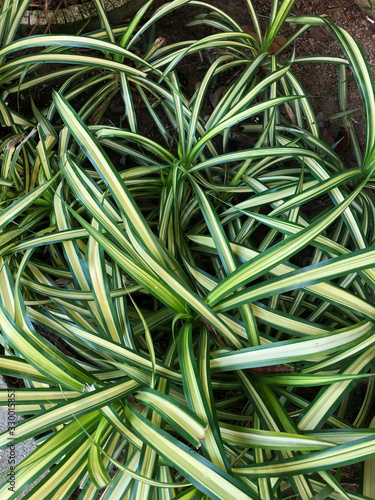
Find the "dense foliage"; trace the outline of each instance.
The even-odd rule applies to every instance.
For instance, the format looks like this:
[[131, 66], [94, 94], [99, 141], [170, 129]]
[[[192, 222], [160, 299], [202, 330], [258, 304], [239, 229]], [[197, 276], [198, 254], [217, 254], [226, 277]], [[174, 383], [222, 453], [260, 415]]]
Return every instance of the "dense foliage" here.
[[[374, 82], [359, 45], [326, 17], [292, 17], [293, 0], [274, 1], [265, 32], [250, 0], [245, 1], [253, 27], [252, 35], [218, 8], [200, 1], [178, 0], [163, 5], [147, 22], [143, 18], [152, 0], [125, 26], [111, 28], [99, 0], [95, 1], [103, 23], [102, 31], [77, 36], [47, 35], [16, 39], [17, 27], [29, 1], [2, 1], [0, 67], [1, 172], [0, 177], [0, 309], [1, 341], [0, 374], [24, 379], [24, 388], [17, 389], [17, 411], [26, 417], [16, 428], [16, 442], [37, 436], [39, 447], [17, 467], [17, 494], [8, 490], [6, 482], [0, 490], [1, 499], [11, 499], [44, 472], [48, 472], [25, 499], [69, 499], [80, 485], [80, 499], [95, 499], [100, 491], [104, 499], [274, 499], [278, 498], [355, 499], [374, 498], [375, 436], [370, 412], [374, 397], [375, 317], [374, 295], [375, 283], [375, 213], [373, 171], [375, 165]], [[348, 132], [357, 168], [348, 168], [336, 151], [322, 141], [313, 109], [292, 69], [295, 64], [314, 61], [338, 65], [340, 115]], [[202, 39], [165, 46], [152, 36], [158, 19], [185, 5], [205, 9], [190, 25], [209, 25], [216, 32]], [[343, 50], [343, 57], [297, 57], [292, 43], [313, 24], [330, 28]], [[362, 155], [347, 106], [347, 77], [352, 71], [363, 99], [366, 122], [366, 144]], [[176, 70], [186, 56], [199, 52], [210, 64], [193, 97], [185, 95]], [[59, 86], [50, 105], [40, 110], [31, 102], [33, 116], [23, 116], [16, 105], [20, 95], [58, 78]], [[119, 91], [125, 103], [126, 119], [121, 127], [101, 125], [101, 119]], [[360, 493], [349, 492], [340, 484], [341, 466], [362, 462]], [[223, 77], [230, 83], [207, 115], [208, 91]], [[284, 23], [301, 25], [281, 48], [275, 51], [274, 44]], [[141, 133], [139, 109], [154, 121], [154, 138]], [[237, 151], [231, 147], [238, 134], [247, 139], [247, 148]], [[90, 96], [80, 109], [73, 103], [78, 95]], [[0, 445], [6, 450], [8, 433], [0, 434]], [[0, 391], [5, 405], [8, 391]], [[124, 168], [118, 158], [126, 157]]]

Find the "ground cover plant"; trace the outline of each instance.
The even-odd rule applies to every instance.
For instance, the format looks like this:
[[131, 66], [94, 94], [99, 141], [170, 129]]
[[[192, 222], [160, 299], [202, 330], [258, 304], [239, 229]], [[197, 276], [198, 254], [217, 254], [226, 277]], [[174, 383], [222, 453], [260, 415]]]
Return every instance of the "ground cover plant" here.
[[[129, 25], [112, 29], [102, 12], [103, 31], [74, 37], [49, 35], [14, 40], [19, 14], [28, 4], [2, 4], [3, 24], [0, 115], [4, 127], [1, 142], [0, 283], [1, 373], [25, 381], [16, 394], [17, 411], [26, 417], [16, 428], [16, 442], [35, 436], [40, 446], [17, 466], [15, 494], [4, 484], [0, 490], [1, 498], [13, 499], [45, 471], [46, 475], [25, 498], [84, 499], [183, 499], [374, 498], [375, 422], [371, 420], [374, 395], [373, 369], [375, 352], [373, 289], [375, 285], [373, 171], [375, 158], [374, 85], [367, 61], [353, 38], [325, 18], [292, 16], [293, 1], [273, 2], [265, 32], [250, 0], [245, 2], [253, 28], [250, 33], [218, 8], [200, 1], [174, 0], [144, 20], [149, 2]], [[338, 65], [340, 116], [347, 128], [357, 168], [349, 168], [335, 150], [323, 142], [309, 99], [293, 72], [293, 65], [314, 60]], [[190, 25], [208, 25], [215, 31], [203, 38], [164, 46], [154, 37], [153, 26], [163, 16], [183, 6], [204, 9]], [[331, 29], [342, 49], [343, 57], [300, 58], [293, 50], [293, 41], [313, 24]], [[17, 106], [17, 95], [59, 76], [61, 82], [51, 104], [40, 110], [32, 103], [33, 116], [23, 116]], [[350, 71], [360, 87], [366, 119], [366, 144], [361, 153], [347, 106], [347, 81]], [[198, 52], [209, 65], [193, 96], [185, 94], [177, 72], [180, 61]], [[127, 114], [120, 127], [101, 124], [101, 118], [118, 91], [123, 97]], [[340, 481], [342, 466], [362, 464], [359, 492], [348, 491]], [[141, 133], [139, 102], [155, 125], [158, 141]], [[284, 22], [300, 26], [291, 38], [274, 47]], [[208, 92], [223, 80], [227, 83], [214, 108], [207, 107]], [[83, 91], [93, 94], [85, 105], [77, 108], [74, 98]], [[38, 74], [49, 62], [67, 65]], [[8, 433], [0, 434], [0, 446], [6, 450]], [[0, 398], [6, 404], [8, 391], [0, 391]], [[118, 158], [127, 157], [123, 168]]]

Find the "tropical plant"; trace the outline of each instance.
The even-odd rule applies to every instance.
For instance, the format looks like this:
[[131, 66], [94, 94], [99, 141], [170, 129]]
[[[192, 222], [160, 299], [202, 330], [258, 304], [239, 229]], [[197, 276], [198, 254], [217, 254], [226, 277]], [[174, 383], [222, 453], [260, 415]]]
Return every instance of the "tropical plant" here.
[[[101, 120], [113, 98], [120, 92], [124, 101], [125, 121], [133, 132], [138, 131], [136, 108], [142, 100], [154, 119], [159, 121], [153, 109], [152, 100], [159, 100], [166, 90], [152, 78], [147, 78], [150, 73], [160, 76], [160, 71], [154, 69], [148, 61], [164, 42], [160, 39], [154, 40], [152, 29], [153, 23], [171, 11], [167, 6], [162, 8], [135, 34], [137, 28], [152, 0], [147, 2], [128, 25], [111, 28], [100, 0], [96, 4], [104, 30], [75, 36], [59, 35], [42, 35], [16, 39], [17, 31], [23, 15], [30, 1], [11, 1], [2, 2], [0, 9], [0, 60], [1, 64], [0, 79], [0, 123], [3, 128], [0, 149], [3, 161], [0, 178], [2, 208], [6, 208], [17, 199], [22, 199], [17, 209], [3, 220], [10, 224], [6, 233], [2, 236], [0, 245], [9, 245], [12, 240], [17, 240], [25, 233], [54, 227], [54, 220], [49, 220], [53, 210], [50, 183], [46, 185], [59, 170], [58, 163], [59, 153], [58, 134], [60, 126], [53, 126], [56, 110], [54, 104], [39, 111], [31, 100], [32, 115], [27, 117], [20, 114], [20, 97], [35, 89], [60, 81], [59, 92], [69, 100], [73, 100], [83, 94], [90, 96], [77, 112], [83, 119], [95, 124]], [[17, 212], [27, 207], [28, 215], [13, 225]], [[151, 25], [150, 42], [141, 34]], [[44, 71], [50, 64], [54, 64], [51, 70]], [[137, 102], [133, 103], [135, 90]], [[142, 39], [141, 48], [136, 44]], [[164, 46], [163, 54], [169, 50]], [[143, 50], [142, 58], [138, 53]]]
[[[332, 30], [344, 50], [346, 59], [329, 59], [339, 64], [341, 109], [346, 112], [346, 67], [352, 68], [365, 104], [367, 138], [360, 168], [348, 169], [334, 150], [320, 140], [311, 105], [290, 69], [298, 58], [283, 62], [268, 52], [294, 2], [273, 2], [270, 24], [265, 37], [258, 30], [251, 1], [247, 1], [259, 38], [239, 58], [228, 42], [236, 39], [229, 17], [225, 53], [208, 36], [201, 44], [182, 42], [146, 62], [149, 78], [128, 73], [160, 131], [162, 145], [137, 131], [135, 103], [128, 101], [128, 128], [87, 124], [88, 114], [73, 107], [67, 85], [53, 95], [53, 104], [41, 113], [34, 105], [34, 120], [16, 124], [27, 132], [38, 122], [37, 156], [33, 156], [33, 138], [25, 136], [15, 145], [8, 136], [2, 150], [4, 183], [1, 214], [0, 324], [5, 355], [0, 357], [0, 373], [23, 379], [25, 388], [17, 390], [17, 412], [27, 417], [16, 427], [16, 442], [35, 436], [40, 446], [17, 467], [17, 493], [10, 492], [5, 484], [0, 490], [1, 498], [11, 499], [43, 473], [48, 472], [25, 498], [68, 499], [80, 485], [80, 498], [130, 499], [244, 499], [303, 498], [363, 499], [375, 497], [372, 476], [375, 436], [370, 416], [374, 393], [374, 242], [373, 162], [375, 146], [372, 118], [375, 105], [374, 86], [368, 64], [353, 38], [324, 18], [290, 18], [292, 22], [323, 24]], [[218, 51], [192, 99], [184, 95], [174, 67], [184, 55], [194, 50]], [[236, 69], [235, 77], [209, 116], [201, 117], [212, 82]], [[360, 493], [353, 493], [340, 484], [341, 466], [364, 462]], [[232, 152], [231, 140], [248, 133], [248, 148]], [[118, 155], [127, 155], [127, 167], [121, 171], [117, 166]], [[166, 5], [170, 12], [181, 4], [207, 5], [182, 1]], [[20, 64], [14, 86], [25, 84]], [[0, 446], [6, 449], [8, 433], [0, 434]], [[53, 121], [57, 115], [63, 120], [62, 128]], [[0, 398], [6, 403], [7, 391], [0, 391]], [[115, 51], [113, 42], [101, 47]], [[89, 106], [103, 102], [98, 95]], [[159, 96], [151, 105], [149, 94]]]
[[[0, 43], [2, 47], [0, 51], [1, 70], [0, 74], [1, 96], [3, 103], [0, 109], [0, 119], [2, 124], [27, 126], [31, 124], [12, 109], [7, 110], [3, 102], [16, 95], [18, 104], [20, 94], [64, 79], [58, 90], [71, 100], [84, 93], [91, 96], [78, 113], [86, 120], [96, 124], [100, 121], [115, 95], [120, 92], [124, 101], [127, 124], [132, 131], [137, 132], [137, 117], [135, 112], [134, 95], [138, 101], [145, 101], [145, 105], [152, 113], [150, 99], [141, 89], [145, 88], [159, 98], [160, 86], [151, 79], [146, 78], [151, 74], [162, 76], [162, 73], [150, 64], [157, 56], [165, 40], [154, 36], [154, 23], [187, 1], [177, 0], [160, 8], [139, 28], [140, 23], [153, 0], [148, 0], [128, 25], [112, 27], [109, 23], [104, 9], [100, 0], [94, 1], [103, 29], [98, 31], [73, 35], [58, 35], [52, 34], [31, 36], [15, 39], [20, 22], [30, 0], [21, 2], [16, 0], [9, 6], [9, 2], [3, 2], [0, 9], [0, 28], [4, 28], [1, 33]], [[175, 45], [163, 47], [161, 52], [164, 56], [175, 49]], [[47, 118], [52, 121], [55, 111], [54, 106], [49, 106]], [[150, 28], [150, 37], [143, 34]]]

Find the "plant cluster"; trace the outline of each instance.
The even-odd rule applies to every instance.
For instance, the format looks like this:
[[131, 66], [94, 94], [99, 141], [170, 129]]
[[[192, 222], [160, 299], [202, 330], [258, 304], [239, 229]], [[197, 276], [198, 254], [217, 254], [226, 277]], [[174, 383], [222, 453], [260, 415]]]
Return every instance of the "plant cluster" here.
[[[370, 410], [374, 399], [375, 319], [374, 293], [375, 285], [375, 213], [373, 171], [375, 164], [374, 85], [368, 63], [353, 38], [325, 17], [291, 16], [294, 0], [273, 1], [266, 31], [262, 28], [251, 0], [245, 1], [253, 27], [251, 34], [219, 8], [197, 0], [172, 0], [144, 21], [150, 0], [127, 25], [113, 28], [108, 22], [100, 0], [95, 0], [104, 29], [76, 36], [46, 35], [15, 39], [17, 27], [30, 0], [2, 0], [0, 24], [0, 120], [2, 125], [0, 191], [0, 339], [4, 354], [0, 356], [0, 374], [23, 379], [24, 387], [16, 391], [16, 410], [25, 417], [16, 427], [16, 442], [37, 436], [38, 448], [16, 467], [16, 494], [1, 486], [0, 498], [13, 499], [44, 472], [44, 478], [27, 494], [26, 499], [69, 499], [80, 486], [79, 499], [159, 499], [358, 499], [374, 498], [375, 434]], [[338, 67], [340, 116], [348, 132], [357, 168], [348, 168], [337, 152], [322, 141], [312, 106], [292, 67], [305, 62], [333, 63]], [[184, 5], [203, 10], [190, 25], [207, 25], [215, 31], [205, 38], [166, 45], [154, 36], [157, 21]], [[331, 29], [343, 51], [343, 57], [299, 57], [293, 50], [294, 41], [313, 24]], [[181, 60], [197, 52], [211, 62], [193, 96], [186, 96], [176, 71]], [[366, 140], [363, 155], [358, 144], [347, 103], [348, 68], [353, 73], [362, 97], [366, 122]], [[57, 79], [60, 83], [49, 106], [39, 110], [32, 101], [32, 117], [20, 114], [19, 96]], [[340, 483], [341, 467], [362, 462], [360, 493], [350, 492]], [[111, 102], [120, 92], [127, 112], [121, 127], [100, 124]], [[208, 92], [219, 79], [229, 82], [214, 109], [207, 106]], [[141, 133], [139, 107], [152, 119], [159, 141]], [[273, 48], [284, 22], [299, 26], [278, 51]], [[238, 135], [246, 138], [248, 147], [235, 152], [231, 146]], [[0, 433], [0, 446], [6, 450], [8, 434]], [[78, 109], [75, 97], [90, 96]], [[7, 391], [0, 391], [0, 400], [6, 405]], [[120, 166], [119, 157], [126, 157], [126, 167]]]

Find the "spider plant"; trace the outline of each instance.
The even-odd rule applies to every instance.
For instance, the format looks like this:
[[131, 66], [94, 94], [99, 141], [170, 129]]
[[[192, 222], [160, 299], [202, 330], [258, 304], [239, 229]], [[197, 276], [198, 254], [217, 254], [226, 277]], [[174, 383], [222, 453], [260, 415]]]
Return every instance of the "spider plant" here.
[[[251, 62], [261, 54], [269, 53], [273, 56], [264, 60], [258, 71], [259, 80], [277, 68], [282, 67], [286, 51], [298, 45], [300, 37], [313, 25], [331, 29], [342, 45], [346, 34], [332, 24], [326, 16], [296, 16], [291, 13], [295, 0], [272, 0], [270, 15], [265, 28], [251, 0], [245, 1], [249, 16], [249, 21], [242, 19], [240, 23], [218, 7], [205, 2], [191, 0], [183, 4], [203, 8], [209, 11], [200, 14], [192, 21], [188, 22], [188, 26], [207, 26], [219, 32], [199, 40], [182, 43], [173, 50], [168, 50], [165, 56], [162, 48], [154, 55], [160, 57], [155, 62], [155, 67], [164, 69], [165, 74], [172, 70], [183, 57], [196, 51], [228, 56], [233, 73], [240, 72], [244, 64]], [[290, 103], [287, 107], [289, 121], [305, 131], [307, 125], [308, 131], [318, 140], [320, 136], [318, 122], [308, 98], [304, 98], [305, 92], [301, 83], [295, 75], [291, 67], [279, 81], [270, 87], [268, 97], [272, 98], [276, 95], [298, 95], [302, 98]], [[347, 108], [346, 73], [349, 64], [348, 59], [342, 57], [322, 56], [299, 56], [297, 52], [291, 56], [295, 65], [309, 62], [333, 64], [339, 66], [339, 92], [338, 96], [343, 123], [348, 133], [352, 150], [358, 165], [362, 165], [362, 156], [350, 113]], [[268, 140], [275, 145], [275, 126], [277, 122], [285, 121], [285, 117], [273, 115]], [[280, 33], [285, 23], [302, 25], [288, 38], [283, 37]], [[245, 86], [242, 91], [245, 94], [249, 87]], [[363, 94], [365, 106], [368, 100]], [[357, 79], [360, 89], [363, 85]], [[366, 87], [370, 86], [368, 81]]]
[[[47, 470], [47, 475], [28, 493], [27, 498], [70, 498], [76, 487], [81, 487], [80, 500], [101, 497], [107, 499], [248, 499], [300, 498], [367, 499], [373, 497], [372, 469], [375, 445], [371, 408], [374, 397], [374, 226], [375, 205], [371, 196], [373, 141], [371, 114], [374, 105], [373, 82], [366, 62], [353, 39], [329, 23], [346, 53], [345, 66], [350, 66], [362, 91], [367, 119], [367, 138], [363, 164], [348, 171], [340, 157], [309, 128], [308, 112], [293, 124], [285, 108], [303, 102], [301, 110], [309, 109], [304, 91], [280, 92], [293, 60], [282, 64], [265, 50], [239, 62], [230, 54], [220, 54], [208, 70], [192, 99], [187, 99], [171, 66], [159, 82], [132, 75], [143, 100], [147, 92], [159, 92], [158, 103], [149, 107], [161, 137], [160, 144], [132, 128], [106, 127], [87, 123], [87, 116], [75, 109], [64, 92], [54, 93], [54, 102], [44, 115], [34, 109], [41, 122], [37, 185], [0, 213], [4, 242], [1, 248], [0, 321], [5, 354], [0, 357], [0, 373], [24, 379], [25, 388], [17, 390], [17, 412], [28, 417], [16, 427], [16, 442], [35, 436], [40, 446], [17, 466], [17, 493], [1, 487], [1, 498], [12, 498]], [[235, 67], [241, 69], [209, 116], [201, 117], [210, 83]], [[351, 492], [340, 482], [341, 466], [364, 462], [359, 494]], [[42, 194], [51, 224], [26, 227]], [[246, 130], [248, 148], [232, 152], [231, 140]], [[56, 112], [64, 122], [58, 136], [50, 119]], [[119, 154], [127, 156], [127, 166], [122, 172], [115, 161]], [[151, 61], [158, 69], [170, 63], [160, 59]], [[17, 228], [27, 228], [18, 236], [5, 240]], [[0, 446], [6, 448], [8, 434], [0, 434]], [[44, 154], [43, 144], [51, 140], [51, 154]], [[134, 101], [129, 101], [129, 114], [137, 115]], [[0, 398], [6, 403], [7, 391], [0, 391]], [[341, 101], [345, 103], [344, 75]], [[260, 79], [260, 69], [267, 69], [266, 76]], [[306, 23], [323, 21], [306, 18]], [[273, 16], [278, 17], [274, 1]]]
[[[137, 43], [140, 38], [134, 34], [152, 0], [148, 2], [134, 17], [130, 24], [111, 29], [100, 1], [96, 3], [104, 30], [83, 35], [69, 36], [45, 35], [14, 40], [22, 15], [29, 3], [16, 0], [12, 4], [3, 1], [0, 12], [0, 21], [5, 27], [2, 31], [0, 58], [2, 62], [0, 108], [0, 123], [4, 128], [0, 147], [2, 162], [0, 178], [2, 208], [6, 208], [15, 201], [20, 200], [17, 210], [14, 206], [9, 211], [14, 215], [3, 219], [9, 223], [6, 234], [2, 238], [2, 245], [7, 245], [13, 240], [19, 239], [23, 233], [54, 227], [54, 220], [50, 219], [52, 205], [51, 186], [56, 187], [52, 178], [59, 170], [58, 164], [59, 146], [57, 140], [59, 128], [53, 125], [56, 110], [54, 104], [39, 111], [31, 101], [33, 115], [28, 117], [22, 116], [19, 111], [20, 96], [60, 78], [59, 90], [69, 101], [84, 93], [92, 95], [79, 110], [79, 115], [92, 123], [99, 123], [115, 94], [122, 92], [129, 128], [135, 132], [138, 126], [136, 108], [140, 101], [145, 101], [145, 106], [156, 120], [157, 118], [149, 99], [158, 100], [165, 90], [148, 76], [159, 73], [147, 62], [162, 42], [152, 39], [150, 43], [144, 38], [144, 57], [139, 57]], [[156, 13], [146, 27], [151, 25], [170, 11], [168, 7]], [[60, 68], [40, 73], [41, 68], [52, 63], [59, 64]], [[27, 216], [13, 224], [19, 211], [28, 208]], [[39, 52], [32, 50], [39, 47]], [[21, 57], [15, 58], [14, 53]]]
[[[16, 98], [19, 105], [19, 95], [48, 84], [49, 85], [58, 79], [65, 81], [59, 87], [69, 100], [79, 97], [83, 93], [92, 94], [80, 112], [84, 119], [89, 119], [93, 123], [99, 122], [116, 94], [121, 93], [125, 108], [125, 120], [132, 131], [136, 132], [138, 127], [133, 101], [135, 97], [138, 103], [145, 101], [145, 105], [152, 113], [152, 107], [144, 92], [136, 90], [147, 82], [147, 76], [162, 73], [149, 63], [164, 43], [163, 39], [154, 37], [154, 24], [184, 1], [176, 1], [159, 9], [148, 21], [144, 23], [144, 15], [154, 0], [148, 0], [128, 25], [113, 27], [109, 24], [105, 11], [100, 0], [94, 1], [103, 28], [99, 31], [74, 35], [57, 35], [53, 34], [30, 36], [14, 40], [23, 13], [29, 2], [15, 0], [10, 11], [7, 1], [1, 5], [0, 15], [3, 11], [2, 23], [8, 22], [9, 29], [4, 31], [0, 53], [1, 68], [0, 79], [1, 92], [0, 119], [3, 124], [27, 126], [28, 122], [12, 109], [7, 109], [3, 102]], [[51, 105], [47, 118], [51, 121], [56, 110]], [[153, 85], [153, 94], [158, 98], [158, 85]], [[151, 35], [146, 37], [144, 33], [149, 27]], [[48, 69], [52, 63], [52, 70], [43, 71], [46, 65]], [[169, 51], [169, 47], [164, 47], [163, 54]], [[29, 51], [40, 47], [39, 51]], [[47, 106], [42, 112], [46, 113]], [[143, 25], [139, 28], [141, 21]], [[57, 63], [59, 68], [55, 69]]]

